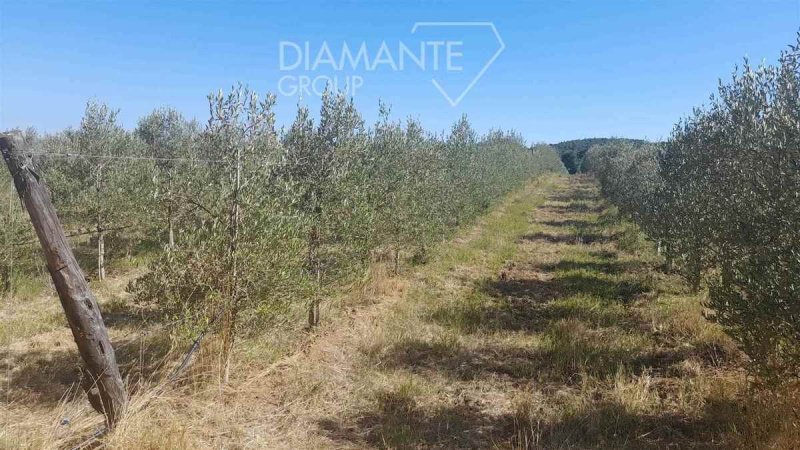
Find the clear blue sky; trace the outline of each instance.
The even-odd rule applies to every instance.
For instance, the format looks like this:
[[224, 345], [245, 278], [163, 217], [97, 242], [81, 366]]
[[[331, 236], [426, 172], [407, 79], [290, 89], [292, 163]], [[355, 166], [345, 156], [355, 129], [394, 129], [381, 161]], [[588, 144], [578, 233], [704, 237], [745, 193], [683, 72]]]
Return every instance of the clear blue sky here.
[[[755, 62], [774, 62], [780, 51], [793, 41], [800, 25], [800, 0], [769, 1], [555, 2], [410, 2], [339, 2], [285, 1], [259, 2], [145, 2], [59, 2], [0, 0], [0, 129], [33, 126], [47, 132], [78, 125], [87, 99], [95, 98], [121, 110], [120, 117], [126, 127], [133, 128], [138, 118], [158, 106], [169, 105], [203, 122], [207, 119], [207, 94], [240, 81], [260, 92], [276, 92], [281, 76], [360, 76], [364, 80], [354, 99], [368, 122], [376, 119], [378, 98], [391, 104], [394, 117], [417, 116], [429, 129], [444, 130], [464, 112], [481, 132], [493, 127], [514, 128], [531, 141], [551, 142], [591, 136], [619, 136], [657, 139], [667, 137], [674, 122], [708, 99], [720, 77], [726, 78], [745, 55]], [[322, 42], [328, 42], [337, 60], [344, 42], [354, 50], [364, 41], [373, 58], [382, 40], [396, 51], [398, 42], [414, 45], [439, 40], [458, 42], [456, 60], [462, 71], [431, 72], [431, 65], [393, 70], [385, 64], [373, 72], [361, 67], [341, 71], [325, 66], [314, 72], [279, 70], [279, 42], [310, 42], [313, 59]], [[457, 106], [451, 106], [430, 81], [437, 78], [445, 89], [458, 95], [499, 46], [486, 27], [423, 27], [411, 34], [414, 22], [493, 22], [506, 47]], [[276, 110], [280, 125], [292, 121], [298, 96], [279, 96]], [[319, 100], [305, 95], [302, 101], [315, 107]]]

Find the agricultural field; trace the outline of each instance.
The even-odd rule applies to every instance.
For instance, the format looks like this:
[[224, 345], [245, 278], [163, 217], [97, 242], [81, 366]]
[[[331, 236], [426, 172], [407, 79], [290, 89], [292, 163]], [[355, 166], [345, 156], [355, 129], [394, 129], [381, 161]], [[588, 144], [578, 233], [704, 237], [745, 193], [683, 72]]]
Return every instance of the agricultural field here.
[[[160, 77], [177, 89], [158, 93], [180, 105], [141, 109], [151, 95], [136, 80], [110, 77], [96, 87], [128, 85], [133, 93], [112, 95], [133, 112], [91, 96], [71, 125], [53, 127], [70, 115], [56, 107], [35, 109], [36, 121], [20, 95], [39, 95], [17, 59], [4, 57], [0, 79], [0, 325], [0, 449], [800, 449], [800, 34], [792, 21], [792, 39], [773, 61], [736, 66], [711, 97], [686, 109], [678, 99], [697, 99], [693, 88], [679, 92], [639, 83], [643, 78], [675, 83], [674, 63], [652, 54], [708, 58], [738, 43], [699, 40], [693, 51], [654, 36], [682, 21], [700, 20], [709, 34], [759, 21], [783, 24], [786, 15], [719, 5], [738, 25], [686, 13], [687, 6], [612, 4], [620, 30], [659, 17], [645, 52], [616, 32], [565, 33], [540, 61], [597, 38], [616, 46], [610, 59], [630, 61], [620, 69], [594, 60], [589, 82], [581, 60], [549, 65], [548, 93], [530, 87], [536, 32], [514, 23], [531, 5], [496, 12], [510, 29], [507, 44], [494, 22], [411, 22], [418, 47], [403, 40], [375, 47], [302, 42], [305, 20], [278, 41], [278, 93], [260, 89], [257, 61], [236, 59], [255, 46], [255, 19], [273, 11], [256, 2], [234, 10], [216, 3], [157, 5], [145, 13], [124, 4], [100, 4], [61, 26], [47, 20], [66, 5], [22, 5], [0, 0], [0, 55], [30, 54], [30, 68], [50, 67], [20, 19], [32, 7], [59, 38], [99, 51], [122, 44], [117, 75], [129, 69], [147, 82]], [[337, 20], [375, 38], [384, 12], [361, 4], [343, 5]], [[253, 81], [213, 91], [199, 109], [182, 95], [235, 68]], [[156, 29], [178, 14], [174, 39], [133, 41], [123, 32], [151, 15]], [[90, 82], [49, 80], [60, 89], [41, 87], [63, 108]], [[327, 81], [319, 92], [285, 94], [281, 89], [312, 74]], [[449, 109], [431, 107], [429, 96], [408, 89], [418, 77], [441, 93]], [[202, 70], [181, 65], [199, 55], [192, 41], [203, 27], [220, 40], [203, 42]], [[672, 130], [659, 139], [647, 136], [649, 116], [667, 120]], [[327, 17], [314, 16], [312, 34], [338, 36]], [[89, 50], [58, 66], [65, 74], [88, 65]], [[346, 87], [315, 71], [326, 63], [347, 77]], [[690, 74], [685, 63], [678, 78], [704, 75], [725, 61], [716, 59]], [[610, 12], [585, 4], [582, 27]], [[105, 33], [83, 26], [96, 14], [108, 14]], [[470, 28], [491, 36], [500, 47], [476, 44]], [[266, 34], [294, 21], [274, 14]], [[627, 76], [615, 101], [605, 89]], [[162, 45], [185, 52], [167, 56], [153, 51]], [[755, 25], [760, 37], [760, 46], [776, 36]], [[566, 5], [551, 5], [536, 14], [558, 14]], [[379, 78], [385, 91], [378, 96], [368, 83]], [[222, 59], [212, 71], [205, 51]], [[631, 71], [638, 56], [653, 64]], [[607, 104], [575, 105], [585, 96]], [[428, 50], [446, 55], [444, 69]], [[297, 13], [281, 1], [274, 10]], [[609, 125], [626, 114], [625, 126]]]

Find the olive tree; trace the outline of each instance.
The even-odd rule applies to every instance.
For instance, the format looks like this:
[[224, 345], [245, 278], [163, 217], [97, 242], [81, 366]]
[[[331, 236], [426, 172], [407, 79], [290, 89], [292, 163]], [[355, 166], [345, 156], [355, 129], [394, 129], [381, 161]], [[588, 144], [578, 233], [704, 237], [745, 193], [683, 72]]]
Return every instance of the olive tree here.
[[176, 246], [175, 229], [183, 202], [181, 201], [186, 185], [192, 181], [190, 172], [191, 164], [187, 161], [196, 158], [198, 136], [197, 123], [187, 121], [179, 112], [170, 108], [159, 108], [139, 121], [135, 133], [146, 145], [146, 155], [153, 159], [154, 170], [153, 175], [154, 192], [152, 196], [159, 209], [163, 211], [167, 238], [167, 248], [172, 249]]
[[[696, 109], [693, 115], [677, 124], [670, 138], [658, 152], [642, 157], [641, 152], [618, 145], [590, 150], [590, 170], [598, 177], [604, 193], [652, 236], [667, 243], [667, 255], [674, 257], [694, 288], [699, 288], [704, 278], [709, 289], [709, 305], [715, 310], [715, 319], [724, 325], [752, 361], [752, 369], [764, 380], [775, 382], [800, 373], [800, 290], [797, 281], [800, 276], [800, 240], [796, 229], [800, 219], [800, 34], [797, 43], [782, 53], [777, 65], [753, 68], [746, 62], [729, 83], [721, 83], [717, 94], [706, 107]], [[652, 155], [657, 155], [655, 172]]]

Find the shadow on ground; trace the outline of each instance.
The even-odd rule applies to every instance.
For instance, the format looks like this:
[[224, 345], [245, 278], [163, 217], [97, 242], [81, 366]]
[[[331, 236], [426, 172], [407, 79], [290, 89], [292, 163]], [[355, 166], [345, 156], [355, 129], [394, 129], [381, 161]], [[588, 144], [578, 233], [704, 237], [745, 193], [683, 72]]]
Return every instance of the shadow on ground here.
[[[6, 368], [0, 379], [5, 386], [14, 386], [4, 400], [8, 402], [34, 403], [53, 407], [59, 402], [68, 390], [79, 383], [81, 375], [78, 368], [83, 364], [71, 336], [67, 341], [55, 343], [55, 348], [34, 348], [18, 352], [0, 348], [0, 360]], [[170, 348], [169, 337], [149, 335], [138, 338], [128, 338], [114, 341], [113, 344], [123, 377], [127, 378], [129, 385], [135, 385], [138, 380], [150, 378], [161, 366]]]
[[495, 437], [512, 435], [514, 431], [514, 418], [509, 415], [492, 416], [481, 411], [480, 405], [468, 403], [432, 410], [418, 406], [414, 399], [401, 393], [387, 391], [378, 395], [374, 409], [363, 414], [350, 426], [345, 426], [336, 420], [324, 420], [317, 423], [327, 437], [337, 442], [381, 448], [445, 448], [476, 449], [493, 448], [497, 442]]
[[586, 220], [566, 219], [560, 220], [548, 220], [538, 221], [539, 224], [551, 227], [572, 227], [580, 229], [583, 229], [596, 226], [596, 223], [591, 221]]
[[727, 401], [709, 401], [700, 417], [689, 417], [667, 413], [654, 415], [648, 414], [636, 414], [620, 403], [610, 400], [601, 400], [585, 409], [570, 415], [557, 422], [538, 427], [536, 415], [527, 418], [528, 427], [525, 431], [524, 440], [537, 445], [521, 446], [527, 448], [602, 448], [625, 449], [656, 449], [675, 448], [714, 449], [729, 448], [729, 444], [720, 440], [719, 436], [723, 434], [733, 426], [745, 427], [741, 408], [734, 403]]
[[506, 301], [509, 297], [535, 301], [543, 299], [555, 299], [556, 296], [589, 295], [611, 302], [628, 303], [640, 295], [650, 291], [650, 287], [638, 280], [625, 278], [620, 276], [610, 277], [597, 276], [587, 270], [588, 266], [579, 266], [579, 269], [563, 272], [557, 272], [549, 279], [545, 281], [538, 279], [508, 279], [486, 280], [478, 284], [480, 291], [492, 296], [500, 302]]
[[605, 208], [602, 204], [591, 205], [584, 203], [570, 203], [565, 205], [555, 204], [549, 204], [539, 208], [543, 211], [555, 214], [566, 214], [589, 213], [599, 213], [605, 210]]
[[[587, 202], [597, 199], [595, 191], [579, 189], [549, 199], [569, 203], [565, 205], [546, 205], [539, 210], [563, 216], [535, 222], [562, 231], [531, 233], [520, 239], [544, 247], [568, 243], [576, 246], [560, 247], [562, 258], [553, 262], [526, 262], [509, 265], [499, 277], [476, 281], [470, 295], [455, 301], [432, 305], [425, 318], [448, 331], [436, 337], [410, 336], [369, 353], [370, 364], [384, 372], [411, 373], [424, 379], [448, 379], [447, 386], [457, 390], [464, 386], [475, 388], [479, 383], [499, 383], [506, 390], [580, 390], [586, 376], [612, 383], [622, 367], [627, 375], [658, 377], [669, 381], [655, 388], [662, 398], [678, 396], [680, 387], [669, 378], [684, 360], [704, 360], [703, 352], [708, 350], [664, 343], [632, 305], [652, 294], [655, 287], [643, 273], [653, 269], [641, 260], [620, 260], [620, 251], [603, 248], [619, 239], [617, 235], [601, 233], [602, 227], [582, 214], [604, 210]], [[569, 407], [551, 405], [562, 400], [555, 393], [535, 408], [515, 407], [512, 414], [493, 414], [497, 410], [481, 404], [481, 395], [456, 397], [458, 404], [442, 407], [418, 404], [427, 400], [424, 394], [410, 394], [399, 390], [379, 392], [376, 400], [353, 416], [328, 418], [317, 423], [325, 436], [344, 446], [392, 448], [641, 448], [727, 448], [719, 437], [733, 428], [746, 426], [737, 404], [709, 399], [699, 415], [656, 414], [639, 412], [613, 398], [613, 388], [581, 397], [582, 403]], [[560, 416], [548, 415], [545, 408], [558, 409]], [[578, 228], [578, 234], [563, 228]]]
[[372, 405], [355, 417], [322, 419], [317, 424], [322, 434], [340, 445], [383, 448], [448, 448], [471, 449], [496, 448], [572, 448], [656, 449], [675, 448], [710, 449], [729, 448], [730, 444], [719, 438], [732, 427], [745, 428], [745, 412], [741, 406], [726, 400], [709, 399], [699, 416], [689, 417], [669, 413], [657, 414], [640, 414], [611, 399], [600, 398], [554, 420], [543, 410], [518, 408], [513, 413], [489, 414], [480, 402], [464, 396], [459, 404], [431, 409], [418, 404], [411, 395], [396, 391], [382, 391], [376, 397]]
[[596, 232], [571, 232], [563, 233], [537, 232], [523, 235], [521, 240], [535, 242], [542, 241], [553, 244], [584, 245], [607, 243], [614, 241], [617, 237], [614, 235], [608, 235]]
[[583, 271], [598, 272], [611, 275], [621, 274], [627, 272], [633, 272], [650, 268], [647, 264], [639, 261], [610, 261], [606, 260], [600, 261], [580, 261], [563, 259], [558, 262], [533, 266], [544, 272]]

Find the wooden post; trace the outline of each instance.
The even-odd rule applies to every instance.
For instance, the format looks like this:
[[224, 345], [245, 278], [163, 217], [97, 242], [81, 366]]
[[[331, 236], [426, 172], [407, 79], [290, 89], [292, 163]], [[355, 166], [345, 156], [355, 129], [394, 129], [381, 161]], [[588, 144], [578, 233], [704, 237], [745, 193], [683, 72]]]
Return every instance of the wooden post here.
[[175, 246], [175, 239], [174, 226], [172, 206], [171, 199], [169, 204], [167, 213], [168, 215], [168, 238], [169, 242], [168, 247], [169, 251], [173, 250]]
[[[98, 278], [101, 281], [105, 279], [105, 232], [104, 228], [105, 224], [103, 223], [101, 214], [98, 210], [96, 221], [97, 234]], [[102, 189], [102, 178], [104, 165], [101, 165], [98, 170], [95, 186], [98, 196], [100, 196]]]
[[127, 394], [117, 364], [114, 352], [97, 302], [70, 248], [62, 226], [50, 199], [47, 188], [24, 154], [25, 143], [18, 133], [0, 134], [0, 150], [13, 179], [18, 194], [26, 208], [43, 250], [48, 268], [81, 356], [85, 364], [84, 375], [91, 378], [84, 383], [90, 402], [97, 411], [105, 415], [109, 428], [113, 427], [124, 411], [127, 403]]
[[105, 280], [105, 230], [98, 224], [97, 230], [97, 234], [98, 242], [97, 240], [98, 260], [98, 280]]

